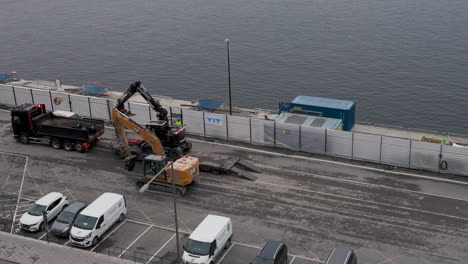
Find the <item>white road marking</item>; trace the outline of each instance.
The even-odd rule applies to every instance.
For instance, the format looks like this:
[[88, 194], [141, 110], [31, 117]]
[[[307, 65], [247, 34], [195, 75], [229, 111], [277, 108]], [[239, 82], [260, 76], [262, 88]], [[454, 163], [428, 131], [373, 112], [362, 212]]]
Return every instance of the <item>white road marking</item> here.
[[38, 240], [42, 240], [42, 238], [46, 236], [50, 231], [49, 229], [48, 231], [43, 234], [43, 235], [38, 238]]
[[221, 263], [224, 258], [228, 253], [234, 246], [234, 243], [231, 243], [231, 245], [225, 252], [222, 256], [217, 263]]
[[128, 221], [126, 220], [125, 220], [121, 223], [113, 230], [97, 244], [95, 244], [97, 245], [93, 247], [90, 251], [93, 251], [104, 241], [117, 230], [125, 223]]
[[158, 249], [146, 263], [150, 263], [165, 246], [177, 235], [175, 234], [173, 234], [162, 246]]
[[[191, 138], [190, 141], [200, 142], [208, 144], [218, 145], [223, 146], [255, 152], [285, 157], [289, 158], [293, 158], [305, 160], [309, 160], [340, 165], [368, 170], [373, 171], [381, 172], [390, 174], [401, 175], [432, 180], [436, 181], [452, 183], [464, 185], [468, 185], [468, 182], [446, 179], [424, 175], [415, 174], [411, 173], [390, 171], [383, 169], [373, 168], [365, 166], [345, 163], [343, 162], [334, 161], [323, 159], [314, 158], [295, 155], [291, 155], [262, 150], [251, 148], [232, 145], [228, 144], [213, 142], [209, 142], [202, 140], [195, 139]], [[372, 164], [378, 164], [377, 162]]]
[[468, 199], [464, 199], [450, 196], [441, 195], [430, 193], [422, 192], [411, 190], [406, 189], [387, 186], [358, 181], [338, 178], [330, 176], [324, 175], [305, 172], [286, 169], [276, 167], [272, 166], [256, 164], [255, 166], [260, 167], [266, 168], [278, 171], [282, 171], [294, 173], [299, 174], [314, 176], [315, 177], [331, 179], [336, 181], [345, 182], [356, 184], [376, 187], [395, 190], [407, 192], [411, 193], [420, 194], [438, 197], [451, 199], [456, 200], [468, 202]]
[[135, 243], [147, 232], [152, 228], [152, 226], [148, 226], [147, 229], [143, 230], [145, 231], [141, 233], [127, 248], [118, 255], [118, 259], [119, 258]]
[[312, 193], [339, 198], [344, 199], [357, 201], [365, 203], [373, 204], [381, 206], [385, 206], [390, 207], [411, 211], [430, 214], [444, 217], [457, 219], [461, 220], [468, 221], [468, 218], [451, 215], [423, 210], [408, 207], [389, 204], [372, 201], [355, 198], [346, 196], [333, 194], [317, 191], [310, 190], [301, 188], [288, 186], [277, 184], [260, 181], [256, 181], [256, 183], [268, 185], [285, 188], [302, 191]]
[[[12, 223], [15, 223], [16, 219], [16, 216], [18, 209], [19, 202], [21, 198], [21, 192], [23, 187], [25, 175], [26, 175], [27, 167], [28, 162], [29, 158], [28, 156], [22, 156], [26, 158], [26, 159], [23, 172], [22, 178], [20, 186], [20, 189], [18, 195], [16, 206], [13, 218]], [[10, 232], [11, 233], [13, 233], [14, 229], [14, 225], [12, 225]]]
[[[158, 228], [167, 230], [171, 231], [175, 231], [175, 228], [172, 228], [167, 226], [155, 224], [151, 224], [135, 220], [127, 219], [128, 222], [137, 223], [137, 224], [141, 224], [149, 226], [157, 227]], [[179, 233], [188, 234], [188, 235], [192, 233], [186, 230], [180, 229], [179, 228]]]
[[[320, 260], [321, 259], [316, 259], [305, 257], [300, 255], [290, 254], [292, 256], [296, 258], [298, 258], [311, 261], [323, 263], [325, 262]], [[262, 249], [262, 247], [257, 246], [243, 243], [237, 242], [233, 242], [233, 244], [237, 244], [242, 246], [254, 248], [258, 249]]]
[[63, 245], [66, 246], [70, 243], [70, 240], [69, 240]]
[[293, 257], [289, 263], [290, 264], [292, 264], [294, 261], [296, 257], [297, 256], [293, 256]]

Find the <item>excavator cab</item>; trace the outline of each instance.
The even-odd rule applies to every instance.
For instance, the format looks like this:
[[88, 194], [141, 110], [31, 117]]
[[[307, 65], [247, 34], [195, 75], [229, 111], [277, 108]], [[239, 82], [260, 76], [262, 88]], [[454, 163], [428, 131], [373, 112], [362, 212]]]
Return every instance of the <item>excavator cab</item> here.
[[[143, 159], [144, 177], [150, 177], [150, 178], [159, 173], [167, 165], [167, 161], [165, 157], [154, 155], [148, 155]], [[155, 179], [163, 181], [167, 181], [167, 175], [166, 171], [164, 171]]]
[[[162, 144], [167, 151], [168, 156], [172, 159], [176, 159], [180, 158], [184, 154], [189, 153], [192, 147], [191, 143], [186, 138], [186, 126], [171, 125], [170, 126], [166, 120], [152, 120], [145, 123], [145, 127], [156, 135], [160, 140]], [[150, 153], [147, 150], [146, 153]]]

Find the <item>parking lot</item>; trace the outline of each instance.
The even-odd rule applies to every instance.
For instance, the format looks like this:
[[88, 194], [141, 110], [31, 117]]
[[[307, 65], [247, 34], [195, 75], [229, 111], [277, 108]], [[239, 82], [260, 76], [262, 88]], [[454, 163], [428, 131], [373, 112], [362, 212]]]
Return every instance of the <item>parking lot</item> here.
[[[364, 168], [338, 163], [328, 163], [310, 159], [289, 158], [285, 156], [216, 144], [194, 141], [194, 150], [224, 153], [247, 159], [259, 166], [262, 170], [256, 183], [230, 175], [202, 174], [197, 182], [191, 186], [185, 196], [177, 198], [179, 235], [180, 245], [207, 214], [223, 215], [232, 218], [234, 235], [232, 246], [220, 255], [218, 263], [249, 263], [268, 239], [282, 240], [289, 246], [289, 263], [322, 263], [332, 248], [338, 245], [349, 245], [355, 250], [360, 263], [380, 264], [447, 263], [463, 263], [468, 254], [465, 249], [468, 245], [468, 202], [466, 198], [466, 184], [461, 180], [450, 182], [440, 182], [425, 178], [407, 177], [391, 172], [370, 171]], [[35, 200], [51, 191], [60, 191], [72, 201], [91, 202], [101, 194], [108, 191], [124, 194], [127, 198], [128, 214], [124, 222], [113, 226], [94, 248], [83, 249], [128, 259], [141, 263], [173, 263], [177, 253], [172, 195], [150, 191], [139, 193], [135, 186], [135, 179], [140, 176], [138, 170], [129, 173], [124, 170], [121, 161], [114, 159], [109, 150], [97, 148], [86, 154], [56, 150], [44, 145], [24, 145], [15, 143], [7, 131], [0, 131], [2, 138], [0, 145], [0, 179], [2, 199], [0, 216], [3, 222], [14, 221], [13, 233], [69, 246], [67, 239], [59, 239], [49, 232], [27, 233], [18, 229], [18, 220]], [[4, 225], [2, 231], [7, 231], [9, 227]]]
[[[93, 248], [82, 249], [126, 259], [141, 263], [176, 263], [177, 247], [175, 228], [130, 219], [126, 219], [121, 223], [116, 223]], [[247, 263], [254, 258], [261, 248], [258, 246], [245, 244], [234, 240], [231, 246], [223, 251], [218, 258], [218, 263], [225, 263], [236, 264]], [[17, 219], [15, 226], [14, 232], [19, 235], [30, 237], [63, 245], [70, 246], [68, 239], [55, 236], [51, 231], [46, 231], [34, 233], [24, 231], [19, 228], [19, 224]], [[318, 259], [313, 259], [306, 257], [289, 254], [289, 263], [301, 264], [312, 263], [323, 263]], [[178, 231], [180, 252], [182, 252], [182, 246], [190, 235], [190, 231], [182, 229]], [[18, 212], [18, 219], [33, 204], [36, 199], [25, 198], [25, 202], [21, 206]], [[49, 224], [49, 230], [53, 222], [52, 220]]]

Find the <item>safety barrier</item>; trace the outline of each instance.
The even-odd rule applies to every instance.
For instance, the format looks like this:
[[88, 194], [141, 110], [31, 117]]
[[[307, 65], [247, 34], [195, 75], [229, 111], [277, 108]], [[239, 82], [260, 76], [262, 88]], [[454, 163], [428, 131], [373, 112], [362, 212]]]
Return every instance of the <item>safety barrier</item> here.
[[[190, 110], [185, 108], [165, 107], [169, 110], [170, 122], [174, 124], [179, 121], [186, 125], [189, 134], [226, 140], [300, 151], [365, 161], [401, 167], [468, 176], [468, 148], [461, 148], [401, 138], [361, 133], [330, 130], [290, 124], [278, 123], [274, 121], [254, 119], [243, 117]], [[115, 100], [20, 87], [0, 85], [0, 104], [14, 106], [26, 103], [44, 103], [51, 110], [64, 110], [76, 112], [82, 116], [110, 120], [112, 108], [115, 104]], [[157, 120], [156, 114], [148, 104], [130, 102], [125, 108], [135, 115], [131, 118], [142, 125], [149, 120]]]

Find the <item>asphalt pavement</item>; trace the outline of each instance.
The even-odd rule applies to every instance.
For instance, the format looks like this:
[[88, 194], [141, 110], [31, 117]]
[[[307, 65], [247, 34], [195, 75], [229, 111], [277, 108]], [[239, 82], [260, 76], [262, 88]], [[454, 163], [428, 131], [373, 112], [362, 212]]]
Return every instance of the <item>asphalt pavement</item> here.
[[[233, 144], [211, 139], [193, 139], [194, 152], [211, 152], [236, 156], [253, 163], [261, 169], [256, 182], [230, 175], [216, 175], [202, 173], [198, 181], [189, 188], [185, 196], [177, 198], [179, 228], [181, 244], [207, 214], [217, 214], [229, 217], [233, 220], [234, 244], [219, 258], [218, 263], [248, 263], [269, 239], [281, 240], [289, 246], [290, 263], [322, 263], [336, 245], [349, 245], [355, 250], [360, 263], [379, 264], [452, 263], [466, 263], [468, 240], [468, 199], [466, 195], [468, 187], [466, 179], [425, 172], [396, 169], [386, 166], [286, 152], [241, 144]], [[140, 175], [140, 166], [130, 173], [125, 171], [123, 161], [115, 159], [105, 145], [112, 141], [113, 133], [109, 128], [101, 145], [85, 154], [54, 149], [45, 145], [23, 145], [14, 141], [9, 130], [9, 113], [0, 112], [0, 178], [2, 193], [13, 196], [14, 218], [13, 233], [39, 240], [47, 239], [44, 233], [26, 233], [18, 229], [17, 221], [34, 200], [51, 191], [63, 192], [71, 200], [90, 202], [104, 192], [116, 192], [126, 195], [129, 211], [126, 221], [113, 227], [101, 240], [97, 247], [88, 250], [122, 258], [135, 259], [142, 263], [154, 263], [158, 259], [174, 259], [177, 249], [175, 241], [173, 202], [171, 195], [150, 191], [139, 193], [134, 184]], [[54, 239], [53, 243], [69, 246], [66, 239]], [[87, 250], [76, 249], [88, 254]]]

